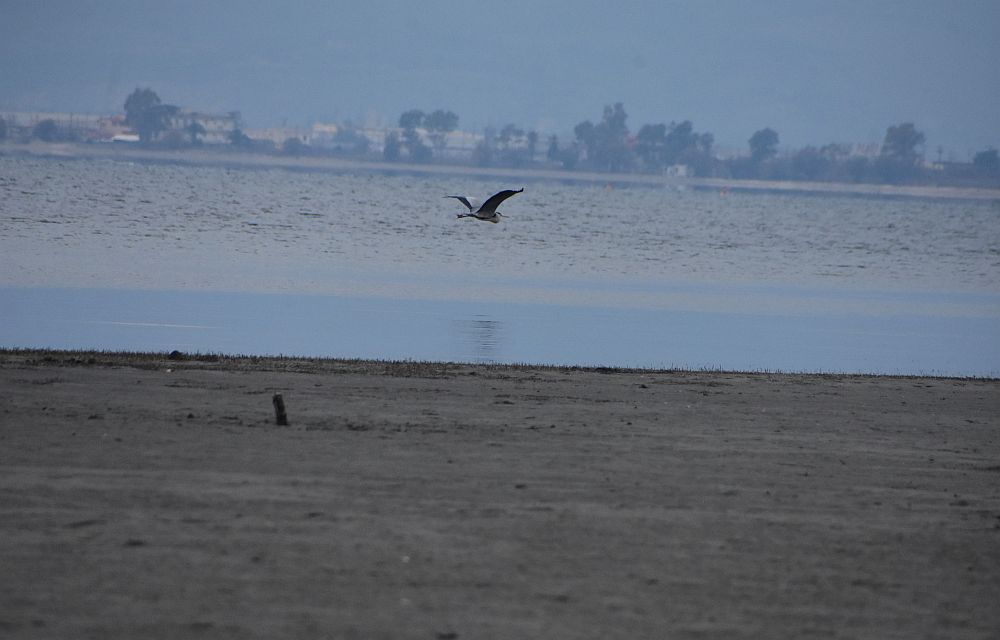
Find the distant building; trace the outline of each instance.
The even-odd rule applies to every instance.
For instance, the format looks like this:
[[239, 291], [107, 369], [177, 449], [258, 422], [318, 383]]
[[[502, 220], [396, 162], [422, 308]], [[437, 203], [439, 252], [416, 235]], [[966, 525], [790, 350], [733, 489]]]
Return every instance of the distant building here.
[[314, 123], [309, 134], [309, 144], [316, 146], [333, 146], [338, 133], [342, 130], [338, 125], [325, 123]]
[[693, 173], [688, 165], [684, 164], [675, 164], [665, 168], [665, 176], [671, 178], [682, 178], [693, 177]]
[[[135, 133], [126, 124], [124, 115], [104, 115], [72, 114], [49, 112], [0, 112], [8, 128], [8, 137], [15, 139], [30, 138], [35, 126], [44, 121], [51, 120], [56, 124], [62, 139], [87, 142], [109, 142], [131, 141]], [[224, 144], [229, 142], [231, 133], [240, 123], [240, 115], [237, 111], [224, 114], [213, 114], [181, 109], [171, 120], [169, 130], [162, 133], [160, 137], [169, 135], [189, 137], [190, 125], [197, 123], [204, 131], [196, 136], [200, 141], [209, 144]]]
[[55, 112], [0, 112], [0, 116], [6, 123], [8, 130], [8, 137], [12, 139], [23, 139], [30, 138], [35, 127], [43, 121], [50, 120], [56, 124], [61, 136], [69, 140], [90, 141], [109, 141], [116, 135], [129, 131], [124, 122], [124, 116], [118, 115], [114, 116], [82, 114], [71, 114]]
[[289, 139], [297, 139], [304, 144], [310, 144], [311, 140], [311, 132], [307, 131], [305, 132], [296, 128], [284, 128], [272, 128], [250, 129], [244, 130], [244, 134], [248, 136], [251, 140], [269, 143], [279, 148]]
[[226, 114], [215, 114], [205, 113], [189, 110], [181, 110], [171, 121], [171, 130], [187, 136], [192, 125], [200, 125], [204, 132], [197, 135], [198, 140], [206, 144], [224, 144], [229, 142], [232, 132], [240, 127], [241, 118], [239, 112], [230, 112]]
[[465, 131], [455, 130], [447, 134], [445, 139], [446, 141], [445, 153], [448, 155], [453, 155], [457, 157], [469, 157], [478, 145], [484, 141], [484, 135]]

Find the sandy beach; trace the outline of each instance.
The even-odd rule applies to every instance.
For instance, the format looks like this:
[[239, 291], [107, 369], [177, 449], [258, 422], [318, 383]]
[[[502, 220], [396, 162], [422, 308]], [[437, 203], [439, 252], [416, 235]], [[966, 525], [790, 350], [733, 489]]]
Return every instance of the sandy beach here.
[[[0, 351], [0, 567], [0, 635], [12, 638], [839, 638], [994, 638], [1000, 626], [1000, 380], [590, 370], [469, 365]], [[273, 394], [283, 395], [290, 425], [275, 425]]]

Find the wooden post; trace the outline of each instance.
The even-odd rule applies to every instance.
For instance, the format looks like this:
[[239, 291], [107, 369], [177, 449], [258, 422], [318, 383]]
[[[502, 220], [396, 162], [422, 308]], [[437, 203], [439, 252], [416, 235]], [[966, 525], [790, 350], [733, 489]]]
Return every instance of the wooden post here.
[[274, 407], [276, 419], [276, 424], [280, 426], [287, 426], [288, 422], [283, 398], [281, 393], [274, 393], [272, 400]]

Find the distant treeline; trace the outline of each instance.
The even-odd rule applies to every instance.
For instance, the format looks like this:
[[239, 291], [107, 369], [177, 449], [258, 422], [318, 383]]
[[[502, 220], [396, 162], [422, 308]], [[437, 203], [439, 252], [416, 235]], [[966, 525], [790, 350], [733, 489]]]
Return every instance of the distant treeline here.
[[[713, 133], [696, 131], [691, 121], [645, 124], [634, 132], [629, 129], [623, 103], [606, 106], [599, 121], [586, 120], [574, 126], [572, 139], [561, 140], [554, 134], [541, 141], [539, 134], [510, 124], [475, 135], [475, 144], [459, 152], [449, 146], [449, 136], [458, 130], [459, 115], [442, 108], [428, 113], [413, 108], [401, 114], [396, 128], [373, 133], [348, 124], [337, 126], [335, 135], [314, 146], [302, 137], [289, 137], [281, 143], [252, 139], [241, 129], [237, 114], [224, 138], [234, 150], [295, 155], [327, 155], [392, 162], [466, 164], [486, 167], [551, 168], [616, 173], [638, 173], [742, 179], [951, 185], [1000, 187], [1000, 158], [995, 147], [978, 152], [971, 163], [925, 162], [925, 135], [909, 122], [888, 126], [882, 143], [861, 153], [848, 145], [834, 144], [807, 147], [779, 154], [779, 133], [769, 126], [753, 132], [747, 140], [747, 154], [722, 159], [715, 153]], [[182, 128], [175, 130], [179, 108], [162, 102], [154, 90], [137, 88], [124, 101], [125, 123], [138, 137], [140, 144], [173, 147], [199, 145], [206, 131], [196, 119], [187, 118]], [[50, 142], [72, 139], [54, 120], [44, 120], [34, 125], [31, 137]], [[0, 117], [0, 141], [11, 135], [6, 122]]]

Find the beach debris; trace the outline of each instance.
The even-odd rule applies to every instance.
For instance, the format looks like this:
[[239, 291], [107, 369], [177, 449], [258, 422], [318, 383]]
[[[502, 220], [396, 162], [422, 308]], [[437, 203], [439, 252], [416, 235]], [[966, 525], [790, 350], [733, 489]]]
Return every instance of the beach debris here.
[[97, 519], [88, 519], [71, 522], [63, 526], [71, 529], [75, 529], [82, 528], [97, 525], [105, 524], [107, 522], [105, 520]]
[[276, 393], [273, 395], [272, 402], [274, 407], [276, 422], [277, 426], [287, 426], [288, 424], [284, 401], [281, 393]]

